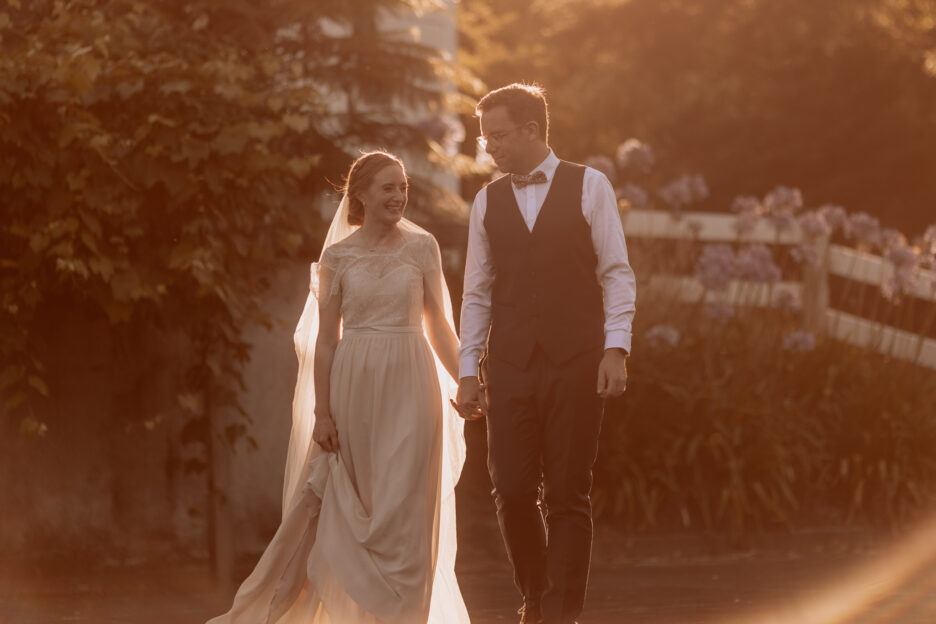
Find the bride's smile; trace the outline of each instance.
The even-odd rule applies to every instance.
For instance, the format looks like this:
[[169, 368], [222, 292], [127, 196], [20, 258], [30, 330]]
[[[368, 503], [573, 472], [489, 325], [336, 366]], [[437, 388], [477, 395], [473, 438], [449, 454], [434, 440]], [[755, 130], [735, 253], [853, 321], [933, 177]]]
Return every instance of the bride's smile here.
[[377, 223], [385, 225], [391, 225], [396, 223], [403, 217], [408, 195], [408, 183], [403, 169], [397, 166], [387, 166], [377, 173], [369, 186], [360, 195], [360, 199], [364, 205], [365, 222]]

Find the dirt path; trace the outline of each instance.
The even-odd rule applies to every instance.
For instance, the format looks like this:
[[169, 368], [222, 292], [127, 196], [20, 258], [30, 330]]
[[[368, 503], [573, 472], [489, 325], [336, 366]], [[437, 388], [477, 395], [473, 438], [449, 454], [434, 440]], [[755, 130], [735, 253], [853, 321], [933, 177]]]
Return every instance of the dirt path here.
[[[936, 556], [921, 557], [909, 573], [890, 563], [871, 576], [859, 577], [845, 593], [835, 588], [891, 551], [884, 542], [852, 531], [770, 537], [745, 550], [715, 549], [710, 542], [685, 536], [633, 538], [607, 529], [598, 531], [588, 604], [580, 624], [710, 624], [726, 622], [810, 624], [871, 623], [932, 624], [936, 621]], [[214, 590], [204, 562], [174, 561], [127, 567], [90, 567], [62, 562], [43, 564], [5, 561], [0, 564], [0, 624], [48, 624], [68, 621], [83, 624], [198, 624], [228, 608], [231, 594]], [[474, 624], [498, 624], [516, 621], [517, 599], [493, 522], [479, 521], [464, 527], [458, 573]], [[239, 565], [239, 579], [250, 570], [252, 560]], [[920, 554], [921, 546], [912, 544], [904, 550]], [[855, 604], [842, 611], [843, 599]]]

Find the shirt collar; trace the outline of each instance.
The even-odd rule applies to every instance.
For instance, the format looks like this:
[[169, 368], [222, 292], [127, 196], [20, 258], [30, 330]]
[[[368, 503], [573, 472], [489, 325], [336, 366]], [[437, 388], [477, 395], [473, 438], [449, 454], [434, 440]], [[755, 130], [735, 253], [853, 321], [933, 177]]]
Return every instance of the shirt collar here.
[[558, 158], [550, 148], [549, 153], [541, 163], [532, 169], [530, 173], [537, 171], [542, 171], [546, 176], [547, 180], [552, 180], [554, 174], [560, 162]]

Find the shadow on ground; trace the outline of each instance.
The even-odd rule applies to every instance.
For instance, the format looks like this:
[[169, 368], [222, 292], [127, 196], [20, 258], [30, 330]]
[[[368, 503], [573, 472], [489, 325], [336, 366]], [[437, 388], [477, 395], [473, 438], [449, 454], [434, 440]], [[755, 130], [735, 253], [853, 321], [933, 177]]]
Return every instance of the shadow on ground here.
[[[910, 573], [890, 574], [900, 566], [886, 566], [891, 541], [854, 530], [776, 535], [744, 550], [718, 549], [708, 540], [683, 536], [631, 536], [599, 526], [587, 607], [580, 624], [708, 624], [726, 622], [775, 623], [886, 623], [929, 624], [936, 621], [936, 564], [931, 556]], [[181, 560], [156, 562], [132, 567], [116, 567], [47, 559], [42, 561], [6, 560], [0, 565], [0, 624], [49, 624], [68, 621], [85, 624], [196, 624], [227, 609], [234, 589], [216, 590], [206, 562]], [[515, 622], [518, 602], [491, 510], [465, 508], [462, 513], [461, 550], [457, 571], [474, 624]], [[250, 559], [239, 562], [238, 579], [247, 574], [255, 561]], [[860, 574], [883, 560], [885, 566], [869, 576]], [[844, 583], [858, 584], [843, 593], [839, 588]]]
[[[853, 528], [759, 536], [743, 547], [729, 546], [715, 539], [690, 534], [633, 536], [599, 523], [597, 527], [588, 599], [579, 624], [931, 624], [936, 622], [936, 524], [899, 536], [884, 536]], [[198, 624], [228, 609], [235, 587], [216, 588], [206, 562], [179, 558], [126, 567], [48, 556], [39, 558], [7, 558], [0, 561], [0, 624], [46, 624], [69, 622], [81, 624]], [[459, 542], [458, 576], [474, 624], [516, 622], [519, 599], [513, 587], [481, 465], [470, 459], [458, 494]], [[239, 561], [236, 580], [246, 577], [258, 555]]]

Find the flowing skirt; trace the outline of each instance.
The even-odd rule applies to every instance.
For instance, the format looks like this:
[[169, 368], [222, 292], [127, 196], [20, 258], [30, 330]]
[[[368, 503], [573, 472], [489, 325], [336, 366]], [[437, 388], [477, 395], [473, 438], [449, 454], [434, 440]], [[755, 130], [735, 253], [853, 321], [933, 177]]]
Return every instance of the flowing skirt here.
[[231, 611], [208, 624], [441, 624], [469, 621], [454, 575], [454, 500], [443, 504], [442, 493], [451, 491], [452, 483], [443, 484], [443, 406], [435, 359], [421, 331], [346, 330], [337, 348], [330, 377], [330, 409], [338, 430], [339, 451], [329, 454], [314, 446], [298, 483], [300, 487], [277, 532], [250, 576], [240, 586]]

